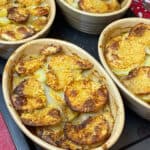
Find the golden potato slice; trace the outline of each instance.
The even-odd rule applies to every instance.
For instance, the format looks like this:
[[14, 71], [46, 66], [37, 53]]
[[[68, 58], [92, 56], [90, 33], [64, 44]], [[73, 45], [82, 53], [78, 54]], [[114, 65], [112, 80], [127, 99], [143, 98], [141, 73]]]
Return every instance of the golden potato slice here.
[[45, 61], [45, 56], [40, 56], [38, 57], [31, 57], [28, 59], [23, 59], [23, 58], [16, 64], [15, 69], [16, 72], [21, 75], [28, 75], [32, 74], [37, 70], [43, 66]]
[[27, 38], [32, 36], [35, 32], [33, 29], [26, 26], [25, 26], [21, 25], [23, 26], [19, 26], [16, 28], [15, 35], [16, 39], [19, 40]]
[[47, 55], [46, 56], [55, 54], [62, 51], [62, 47], [58, 45], [50, 44], [52, 45], [48, 45], [44, 47], [41, 51], [42, 56], [43, 55]]
[[17, 0], [19, 3], [25, 6], [36, 6], [41, 4], [44, 0]]
[[15, 106], [15, 109], [20, 110], [32, 110], [40, 108], [45, 107], [47, 102], [45, 94], [43, 89], [40, 83], [40, 82], [33, 78], [28, 78], [30, 79], [26, 79], [19, 84], [14, 90], [11, 98], [12, 98], [13, 105]]
[[98, 0], [80, 0], [79, 3], [79, 5], [80, 9], [81, 9], [88, 12], [95, 13], [104, 13], [114, 11], [119, 9], [120, 7], [120, 6], [117, 0], [108, 1]]
[[108, 93], [107, 88], [99, 83], [89, 80], [77, 80], [79, 81], [74, 81], [72, 82], [66, 87], [65, 92], [65, 99], [68, 106], [73, 110], [79, 112], [96, 112], [98, 111], [107, 103], [108, 99]]
[[52, 144], [56, 146], [57, 146], [56, 142], [59, 140], [63, 133], [62, 129], [60, 127], [56, 127], [49, 126], [45, 127], [37, 127], [36, 129], [36, 133], [38, 137], [39, 137], [48, 143]]
[[31, 15], [36, 16], [48, 16], [49, 12], [49, 7], [45, 7], [39, 6], [40, 7], [36, 7], [32, 9], [29, 9]]
[[82, 59], [77, 56], [73, 55], [67, 55], [60, 53], [62, 54], [53, 55], [50, 60], [49, 64], [49, 68], [50, 70], [47, 75], [47, 84], [52, 88], [55, 90], [63, 90], [67, 84], [71, 82], [73, 80], [77, 80], [82, 78], [81, 71], [82, 73], [82, 70], [90, 69], [94, 66], [87, 60]]
[[[109, 64], [112, 70], [114, 70], [114, 72], [128, 72], [134, 68], [138, 66], [139, 66], [144, 63], [146, 54], [145, 53], [145, 46], [137, 41], [133, 39], [130, 39], [130, 41], [125, 33], [123, 36], [118, 36], [114, 38], [113, 38], [107, 43], [105, 51], [105, 55], [107, 63]], [[115, 71], [116, 70], [118, 71]]]
[[8, 9], [8, 18], [13, 21], [17, 23], [23, 23], [27, 22], [27, 21], [29, 17], [29, 12], [24, 8], [16, 7], [12, 7]]
[[135, 25], [131, 30], [129, 34], [129, 40], [131, 38], [136, 40], [143, 44], [144, 46], [145, 44], [145, 47], [150, 45], [150, 25], [142, 23]]
[[61, 114], [59, 110], [50, 105], [48, 105], [48, 106], [42, 109], [38, 109], [33, 111], [34, 112], [26, 112], [22, 113], [20, 117], [21, 117], [22, 122], [26, 125], [31, 126], [41, 126], [56, 125], [60, 123], [61, 121]]
[[108, 131], [109, 131], [108, 123], [104, 120], [102, 116], [98, 115], [100, 116], [96, 116], [90, 117], [86, 120], [81, 123], [82, 124], [74, 125], [70, 123], [66, 123], [64, 129], [65, 136], [70, 140], [76, 143], [76, 144], [85, 145], [97, 144], [102, 142], [107, 139], [109, 135]]
[[135, 94], [150, 94], [150, 67], [146, 66], [148, 67], [142, 67], [136, 68], [131, 71], [128, 76], [125, 77], [122, 81], [126, 87], [130, 90]]

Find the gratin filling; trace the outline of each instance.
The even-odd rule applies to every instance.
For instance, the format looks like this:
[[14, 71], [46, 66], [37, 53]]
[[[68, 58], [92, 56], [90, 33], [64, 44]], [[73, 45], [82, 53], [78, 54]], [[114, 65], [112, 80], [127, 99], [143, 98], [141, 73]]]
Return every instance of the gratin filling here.
[[102, 145], [110, 137], [114, 124], [114, 117], [111, 111], [109, 90], [108, 90], [105, 78], [101, 76], [94, 68], [93, 64], [87, 60], [82, 58], [75, 54], [57, 45], [47, 45], [41, 49], [40, 53], [36, 55], [22, 56], [14, 66], [12, 84], [12, 92], [11, 97], [13, 105], [18, 112], [22, 121], [25, 125], [29, 126], [36, 135], [45, 141], [60, 148], [75, 150], [90, 149]]
[[1, 40], [10, 41], [15, 41], [25, 39], [29, 37], [30, 37], [43, 29], [46, 24], [47, 24], [50, 13], [50, 8], [46, 1], [44, 0], [1, 0], [0, 3], [0, 38]]
[[104, 50], [106, 60], [112, 70], [118, 77], [123, 84], [132, 92], [137, 96], [141, 98], [144, 102], [150, 103], [150, 51], [150, 25], [149, 25], [141, 23], [132, 27], [129, 32], [123, 34], [112, 38], [108, 41], [105, 47], [105, 52]]
[[112, 12], [117, 10], [121, 8], [121, 6], [118, 1], [119, 0], [105, 0], [107, 1], [103, 0], [65, 0], [65, 2], [66, 2], [73, 7], [77, 9], [92, 13], [103, 13]]

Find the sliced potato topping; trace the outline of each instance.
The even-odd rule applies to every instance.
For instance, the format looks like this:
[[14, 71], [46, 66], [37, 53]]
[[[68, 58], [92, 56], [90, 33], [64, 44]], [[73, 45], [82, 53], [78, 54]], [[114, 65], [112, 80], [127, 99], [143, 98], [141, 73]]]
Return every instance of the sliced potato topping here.
[[79, 80], [77, 81], [72, 82], [66, 87], [65, 92], [65, 98], [66, 102], [71, 109], [78, 112], [96, 112], [100, 110], [100, 108], [104, 108], [102, 107], [107, 103], [108, 99], [108, 93], [107, 88], [99, 83], [88, 80]]
[[39, 109], [32, 112], [26, 112], [22, 113], [20, 117], [22, 118], [20, 119], [24, 122], [23, 123], [29, 126], [41, 126], [56, 125], [60, 123], [61, 121], [61, 114], [59, 110], [50, 105], [48, 105], [48, 106], [42, 109]]
[[12, 96], [12, 101], [14, 105], [17, 110], [32, 110], [40, 108], [45, 107], [47, 102], [46, 101], [46, 97], [43, 89], [40, 83], [40, 82], [33, 78], [28, 78], [30, 79], [26, 79], [19, 84], [14, 90]]
[[22, 58], [16, 66], [15, 69], [18, 74], [23, 75], [28, 75], [32, 74], [37, 70], [43, 66], [45, 60], [45, 56], [40, 56], [38, 57], [30, 57], [30, 58], [26, 60]]
[[76, 125], [74, 125], [70, 123], [66, 123], [65, 126], [64, 131], [67, 138], [72, 141], [78, 144], [83, 145], [88, 145], [100, 143], [107, 139], [108, 135], [109, 135], [108, 132], [109, 126], [108, 128], [108, 123], [104, 120], [102, 116], [96, 116], [94, 117], [90, 117], [86, 120], [80, 124]]
[[150, 94], [150, 67], [139, 67], [141, 68], [136, 68], [131, 71], [128, 76], [127, 76], [122, 80], [125, 86], [131, 90], [134, 94]]

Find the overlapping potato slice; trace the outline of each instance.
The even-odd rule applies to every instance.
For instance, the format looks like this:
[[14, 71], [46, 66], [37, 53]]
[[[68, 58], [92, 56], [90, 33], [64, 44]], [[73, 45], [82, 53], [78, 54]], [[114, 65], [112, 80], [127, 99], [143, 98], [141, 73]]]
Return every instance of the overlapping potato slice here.
[[1, 39], [9, 41], [14, 41], [24, 39], [33, 35], [35, 32], [33, 29], [23, 25], [18, 25], [18, 26], [10, 24], [7, 25], [2, 27], [0, 31], [0, 35]]
[[48, 143], [52, 144], [56, 146], [57, 146], [56, 142], [59, 140], [63, 133], [63, 129], [62, 131], [61, 127], [54, 127], [50, 126], [47, 126], [43, 127], [37, 127], [36, 129], [36, 133], [38, 137], [39, 137]]
[[107, 102], [108, 98], [108, 93], [107, 88], [99, 83], [89, 80], [77, 80], [79, 81], [74, 81], [72, 82], [66, 87], [65, 92], [65, 98], [66, 102], [71, 109], [78, 112], [96, 112], [100, 110]]
[[28, 75], [32, 74], [37, 70], [43, 66], [45, 61], [45, 56], [39, 56], [37, 57], [31, 57], [27, 59], [23, 59], [23, 58], [19, 60], [20, 61], [16, 64], [15, 69], [16, 72], [21, 75]]
[[43, 7], [45, 6], [39, 6], [32, 9], [29, 9], [31, 15], [36, 16], [47, 16], [49, 13], [49, 7], [45, 7], [47, 6]]
[[0, 6], [4, 5], [8, 3], [8, 0], [0, 0]]
[[145, 45], [144, 45], [133, 39], [130, 39], [130, 41], [125, 33], [123, 36], [118, 36], [112, 39], [107, 43], [106, 48], [105, 55], [107, 62], [110, 66], [113, 71], [114, 72], [118, 75], [126, 75], [130, 72], [129, 71], [136, 67], [141, 65], [144, 63], [146, 54], [145, 53]]
[[74, 125], [70, 123], [66, 123], [65, 126], [64, 131], [67, 138], [72, 141], [80, 145], [88, 145], [100, 143], [104, 141], [109, 136], [108, 129], [109, 131], [108, 123], [104, 120], [102, 116], [98, 115], [100, 116], [96, 116], [90, 117], [86, 120], [81, 123], [82, 124]]
[[28, 20], [29, 16], [29, 12], [24, 8], [22, 7], [23, 8], [19, 7], [12, 7], [8, 9], [8, 19], [9, 19], [17, 23], [24, 23]]
[[49, 56], [47, 55], [52, 55], [62, 51], [62, 47], [58, 45], [50, 44], [52, 45], [47, 45], [41, 50], [41, 54], [44, 55]]
[[47, 106], [47, 107], [40, 109], [35, 110], [32, 112], [26, 112], [22, 113], [20, 117], [21, 117], [22, 122], [26, 125], [31, 126], [41, 126], [56, 125], [60, 123], [61, 121], [61, 115], [60, 110], [59, 110], [56, 108], [50, 105]]
[[135, 25], [131, 30], [129, 34], [129, 39], [133, 39], [139, 41], [137, 42], [141, 43], [146, 46], [150, 46], [150, 25], [142, 23]]
[[103, 13], [110, 12], [120, 9], [120, 5], [117, 0], [111, 0], [107, 1], [99, 0], [79, 0], [79, 5], [80, 9], [81, 9], [88, 12], [95, 13]]
[[15, 106], [15, 109], [20, 110], [33, 110], [44, 107], [46, 106], [47, 102], [45, 94], [40, 82], [33, 78], [30, 78], [26, 79], [19, 84], [14, 90], [11, 98], [14, 106]]
[[49, 62], [49, 67], [50, 71], [47, 74], [47, 85], [48, 85], [55, 90], [63, 90], [67, 84], [68, 84], [73, 80], [78, 80], [82, 78], [81, 71], [82, 73], [82, 70], [90, 69], [94, 66], [87, 60], [82, 59], [75, 55], [67, 55], [60, 53], [59, 54], [52, 56]]
[[142, 94], [140, 95], [146, 94], [150, 94], [150, 67], [146, 66], [148, 67], [143, 66], [143, 67], [136, 68], [131, 71], [128, 76], [124, 77], [124, 79], [122, 81], [126, 87], [130, 90], [135, 94]]

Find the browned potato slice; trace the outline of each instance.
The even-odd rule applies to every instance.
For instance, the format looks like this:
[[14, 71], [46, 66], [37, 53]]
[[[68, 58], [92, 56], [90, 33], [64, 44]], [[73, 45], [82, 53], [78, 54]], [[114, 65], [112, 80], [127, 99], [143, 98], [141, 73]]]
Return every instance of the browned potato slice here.
[[141, 68], [136, 68], [131, 71], [128, 76], [126, 76], [123, 80], [124, 85], [135, 94], [150, 94], [150, 67], [139, 67]]
[[35, 32], [33, 29], [26, 26], [20, 26], [16, 28], [15, 36], [17, 40], [19, 40], [27, 38], [32, 36]]
[[129, 39], [132, 38], [139, 41], [141, 43], [145, 45], [145, 46], [149, 46], [150, 44], [150, 25], [141, 23], [139, 24], [138, 24], [132, 28], [129, 34]]
[[41, 51], [42, 56], [43, 55], [47, 55], [46, 56], [55, 54], [62, 51], [62, 47], [58, 45], [50, 44], [52, 45], [48, 45], [44, 47]]
[[42, 139], [48, 143], [52, 144], [56, 146], [58, 145], [56, 143], [62, 135], [63, 132], [61, 128], [57, 127], [47, 126], [49, 127], [38, 127], [36, 128], [36, 132], [37, 136], [38, 136]]
[[107, 43], [105, 51], [105, 55], [107, 62], [110, 66], [112, 70], [122, 71], [126, 71], [129, 70], [129, 71], [134, 68], [138, 66], [139, 66], [144, 63], [145, 59], [145, 46], [137, 41], [138, 40], [131, 39], [129, 40], [127, 35], [125, 34], [122, 36], [118, 36], [114, 38], [113, 38]]
[[40, 6], [29, 10], [31, 15], [36, 16], [47, 16], [49, 13], [49, 7], [42, 7]]
[[58, 146], [64, 149], [71, 150], [83, 150], [82, 146], [80, 145], [78, 145], [70, 140], [69, 141], [66, 137], [62, 137], [59, 141], [56, 142]]
[[43, 66], [45, 61], [45, 56], [41, 56], [37, 57], [30, 57], [30, 58], [26, 60], [22, 58], [17, 64], [15, 67], [15, 70], [18, 74], [23, 75], [28, 75], [32, 74], [37, 70]]
[[8, 18], [13, 21], [17, 23], [24, 23], [28, 20], [29, 16], [29, 15], [28, 11], [24, 8], [14, 7], [12, 7], [8, 9]]
[[17, 0], [19, 3], [25, 6], [34, 6], [39, 5], [45, 0]]
[[60, 53], [61, 54], [53, 55], [50, 60], [49, 65], [50, 72], [48, 72], [47, 77], [47, 84], [52, 88], [55, 90], [63, 90], [67, 84], [71, 82], [71, 81], [75, 79], [77, 80], [81, 78], [82, 78], [81, 72], [86, 69], [90, 69], [94, 66], [87, 60], [82, 59], [77, 56], [73, 55], [67, 55]]
[[100, 110], [100, 108], [101, 108], [107, 103], [108, 99], [108, 93], [107, 88], [99, 83], [89, 80], [77, 80], [79, 81], [74, 81], [72, 82], [66, 87], [65, 92], [65, 98], [66, 102], [71, 109], [78, 112], [96, 112]]
[[107, 139], [109, 135], [108, 131], [109, 131], [108, 123], [104, 120], [102, 116], [96, 116], [94, 117], [90, 117], [86, 120], [82, 122], [82, 123], [78, 125], [74, 125], [70, 123], [66, 123], [64, 128], [65, 136], [70, 140], [78, 144], [82, 145], [86, 145], [97, 144], [102, 142]]
[[107, 3], [107, 1], [99, 0], [80, 0], [79, 2], [79, 6], [82, 10], [93, 13], [104, 13], [114, 11], [120, 8], [120, 6], [118, 2], [117, 1], [117, 0], [108, 1]]
[[20, 117], [21, 117], [21, 119], [25, 125], [32, 126], [42, 126], [55, 125], [60, 123], [61, 121], [61, 114], [59, 110], [49, 105], [48, 106], [42, 109], [38, 109], [32, 112], [26, 112], [22, 113]]
[[40, 108], [45, 107], [47, 102], [46, 101], [46, 97], [43, 89], [40, 83], [40, 82], [33, 78], [28, 78], [30, 79], [26, 79], [19, 84], [14, 90], [12, 96], [12, 100], [13, 104], [17, 110], [32, 110]]

